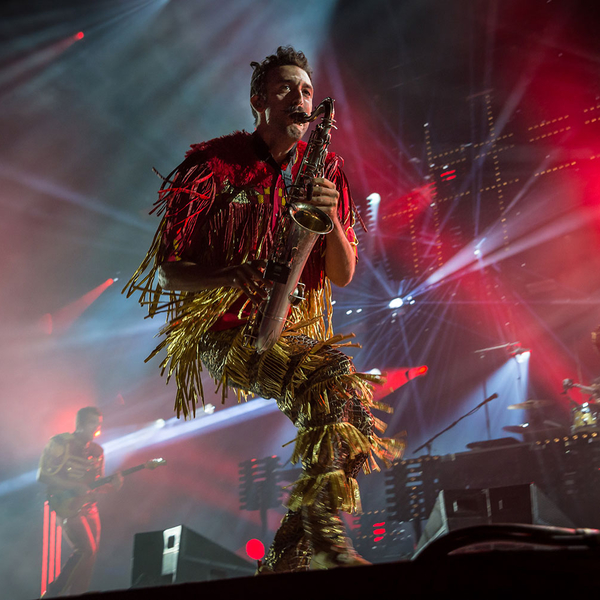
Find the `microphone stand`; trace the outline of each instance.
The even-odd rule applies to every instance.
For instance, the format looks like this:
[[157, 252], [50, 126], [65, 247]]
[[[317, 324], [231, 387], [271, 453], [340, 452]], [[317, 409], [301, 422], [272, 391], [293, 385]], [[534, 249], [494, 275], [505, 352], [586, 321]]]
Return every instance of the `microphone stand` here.
[[475, 407], [460, 417], [455, 421], [447, 427], [437, 433], [423, 444], [414, 450], [413, 454], [424, 448], [427, 448], [428, 455], [431, 455], [431, 445], [433, 441], [439, 437], [444, 433], [448, 431], [458, 424], [461, 420], [475, 413], [479, 409], [498, 397], [498, 393], [495, 393], [490, 396], [486, 398], [479, 404]]

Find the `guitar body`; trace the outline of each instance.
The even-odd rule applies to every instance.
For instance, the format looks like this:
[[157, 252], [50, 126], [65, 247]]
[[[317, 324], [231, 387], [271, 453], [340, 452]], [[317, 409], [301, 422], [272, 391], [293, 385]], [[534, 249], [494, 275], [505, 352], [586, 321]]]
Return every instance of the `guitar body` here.
[[81, 510], [85, 506], [94, 502], [95, 500], [90, 498], [87, 494], [79, 496], [71, 490], [63, 490], [50, 494], [49, 503], [50, 509], [56, 512], [58, 517], [65, 518], [75, 517]]

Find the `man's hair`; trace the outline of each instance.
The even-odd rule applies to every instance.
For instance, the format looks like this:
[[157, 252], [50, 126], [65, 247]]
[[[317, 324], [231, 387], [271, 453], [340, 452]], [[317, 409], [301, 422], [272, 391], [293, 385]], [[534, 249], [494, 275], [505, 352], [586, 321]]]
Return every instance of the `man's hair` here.
[[[251, 98], [256, 95], [264, 99], [266, 98], [266, 82], [268, 72], [274, 68], [287, 65], [292, 65], [297, 66], [304, 70], [312, 81], [312, 70], [304, 53], [296, 50], [290, 46], [281, 46], [277, 48], [276, 53], [268, 56], [260, 63], [254, 61], [249, 65], [254, 69], [251, 80], [250, 95]], [[252, 111], [256, 124], [258, 115], [252, 106]]]
[[83, 426], [91, 416], [101, 417], [102, 415], [101, 411], [97, 407], [93, 406], [87, 406], [79, 410], [76, 415], [76, 428]]

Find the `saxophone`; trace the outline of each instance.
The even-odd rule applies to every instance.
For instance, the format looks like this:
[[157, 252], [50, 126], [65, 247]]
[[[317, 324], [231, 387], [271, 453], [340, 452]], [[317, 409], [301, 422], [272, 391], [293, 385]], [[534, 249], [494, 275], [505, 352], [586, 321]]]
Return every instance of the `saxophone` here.
[[289, 191], [288, 208], [277, 229], [274, 246], [263, 276], [273, 284], [265, 299], [250, 318], [246, 332], [246, 342], [260, 354], [272, 348], [278, 340], [282, 332], [291, 307], [304, 300], [304, 284], [298, 283], [304, 267], [318, 237], [332, 231], [333, 223], [330, 217], [323, 211], [309, 203], [312, 197], [312, 182], [314, 178], [322, 176], [330, 138], [330, 130], [334, 127], [334, 99], [326, 98], [315, 109], [311, 115], [304, 113], [296, 113], [296, 119], [300, 122], [313, 122], [318, 116], [322, 116], [322, 120], [311, 133], [301, 165], [295, 180]]

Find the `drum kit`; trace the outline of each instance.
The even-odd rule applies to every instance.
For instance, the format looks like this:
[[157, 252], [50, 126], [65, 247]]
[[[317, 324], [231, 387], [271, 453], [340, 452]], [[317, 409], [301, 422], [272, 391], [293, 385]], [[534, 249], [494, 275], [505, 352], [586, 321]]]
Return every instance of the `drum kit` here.
[[[571, 380], [564, 380], [563, 385], [565, 392], [574, 387], [581, 389], [585, 393], [590, 394], [590, 400], [579, 405], [572, 399], [570, 434], [600, 432], [600, 384], [595, 384], [591, 386], [585, 386], [575, 383]], [[540, 416], [532, 417], [532, 422], [518, 425], [511, 425], [503, 427], [504, 431], [523, 434], [526, 439], [539, 439], [543, 437], [553, 437], [564, 434], [564, 427], [552, 421], [546, 420]], [[513, 410], [532, 410], [534, 415], [538, 412], [542, 415], [544, 410], [553, 404], [551, 400], [537, 399], [529, 399], [524, 402], [510, 405], [506, 408]]]
[[510, 405], [507, 408], [511, 410], [527, 410], [532, 411], [530, 422], [514, 425], [503, 426], [503, 430], [512, 433], [518, 433], [523, 435], [525, 441], [534, 441], [538, 439], [565, 435], [565, 428], [559, 424], [543, 418], [543, 410], [551, 406], [552, 402], [550, 400], [536, 399], [529, 399], [524, 402]]
[[[600, 433], [600, 377], [595, 382], [588, 386], [577, 383], [570, 379], [563, 380], [563, 393], [569, 398], [571, 405], [571, 413], [570, 434], [589, 433]], [[516, 410], [529, 410], [531, 417], [531, 422], [518, 425], [503, 426], [503, 430], [512, 433], [523, 434], [525, 440], [537, 440], [544, 438], [561, 436], [565, 434], [566, 427], [544, 418], [544, 410], [550, 407], [554, 402], [543, 399], [529, 399], [524, 402], [510, 405], [507, 409]], [[577, 388], [583, 393], [589, 395], [588, 400], [580, 404], [571, 398], [568, 391], [573, 388]], [[600, 325], [592, 334], [592, 343], [600, 353]]]

